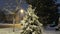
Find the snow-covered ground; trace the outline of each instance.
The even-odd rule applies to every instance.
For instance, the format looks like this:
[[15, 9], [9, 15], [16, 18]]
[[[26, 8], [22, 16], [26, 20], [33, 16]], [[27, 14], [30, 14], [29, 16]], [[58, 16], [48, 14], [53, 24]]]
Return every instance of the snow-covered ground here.
[[44, 33], [42, 34], [60, 34], [60, 31], [50, 30], [44, 30]]
[[[21, 34], [18, 32], [13, 32], [13, 28], [0, 28], [0, 34]], [[60, 31], [50, 30], [46, 29], [48, 30], [43, 29], [43, 34], [60, 34]]]
[[18, 32], [13, 32], [13, 28], [0, 28], [0, 34], [21, 34]]
[[43, 34], [60, 34], [60, 31], [56, 31], [55, 28], [56, 27], [47, 27], [43, 29]]

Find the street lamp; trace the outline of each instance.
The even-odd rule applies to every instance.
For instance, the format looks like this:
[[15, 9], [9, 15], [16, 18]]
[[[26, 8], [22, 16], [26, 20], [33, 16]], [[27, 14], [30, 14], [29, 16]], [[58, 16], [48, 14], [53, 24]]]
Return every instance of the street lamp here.
[[[18, 21], [19, 23], [21, 19], [23, 19], [24, 14], [24, 10], [22, 9], [21, 8], [18, 12], [18, 16], [19, 14], [18, 19], [19, 17]], [[15, 17], [16, 17], [14, 13], [13, 16], [14, 14], [13, 19], [13, 26], [14, 24], [13, 29], [13, 33], [15, 30], [15, 22], [16, 24], [15, 20], [16, 21]]]
[[24, 15], [24, 9], [20, 9], [19, 12], [19, 22], [23, 19]]

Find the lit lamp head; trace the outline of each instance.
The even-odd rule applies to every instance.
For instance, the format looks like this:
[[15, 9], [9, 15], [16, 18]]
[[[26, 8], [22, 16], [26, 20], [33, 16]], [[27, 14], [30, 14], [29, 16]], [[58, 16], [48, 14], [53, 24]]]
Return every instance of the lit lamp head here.
[[22, 9], [21, 8], [20, 13], [24, 13], [24, 10]]

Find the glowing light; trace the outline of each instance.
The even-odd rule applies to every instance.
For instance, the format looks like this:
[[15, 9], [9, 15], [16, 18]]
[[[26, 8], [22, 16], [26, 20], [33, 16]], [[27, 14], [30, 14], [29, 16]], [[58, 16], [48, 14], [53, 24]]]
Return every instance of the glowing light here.
[[24, 10], [22, 9], [21, 8], [20, 13], [24, 13]]

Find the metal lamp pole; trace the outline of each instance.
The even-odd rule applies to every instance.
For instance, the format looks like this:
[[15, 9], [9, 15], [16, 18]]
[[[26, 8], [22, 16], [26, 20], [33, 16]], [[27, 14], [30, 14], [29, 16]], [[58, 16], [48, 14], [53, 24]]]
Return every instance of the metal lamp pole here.
[[13, 32], [15, 32], [15, 16], [13, 16]]

